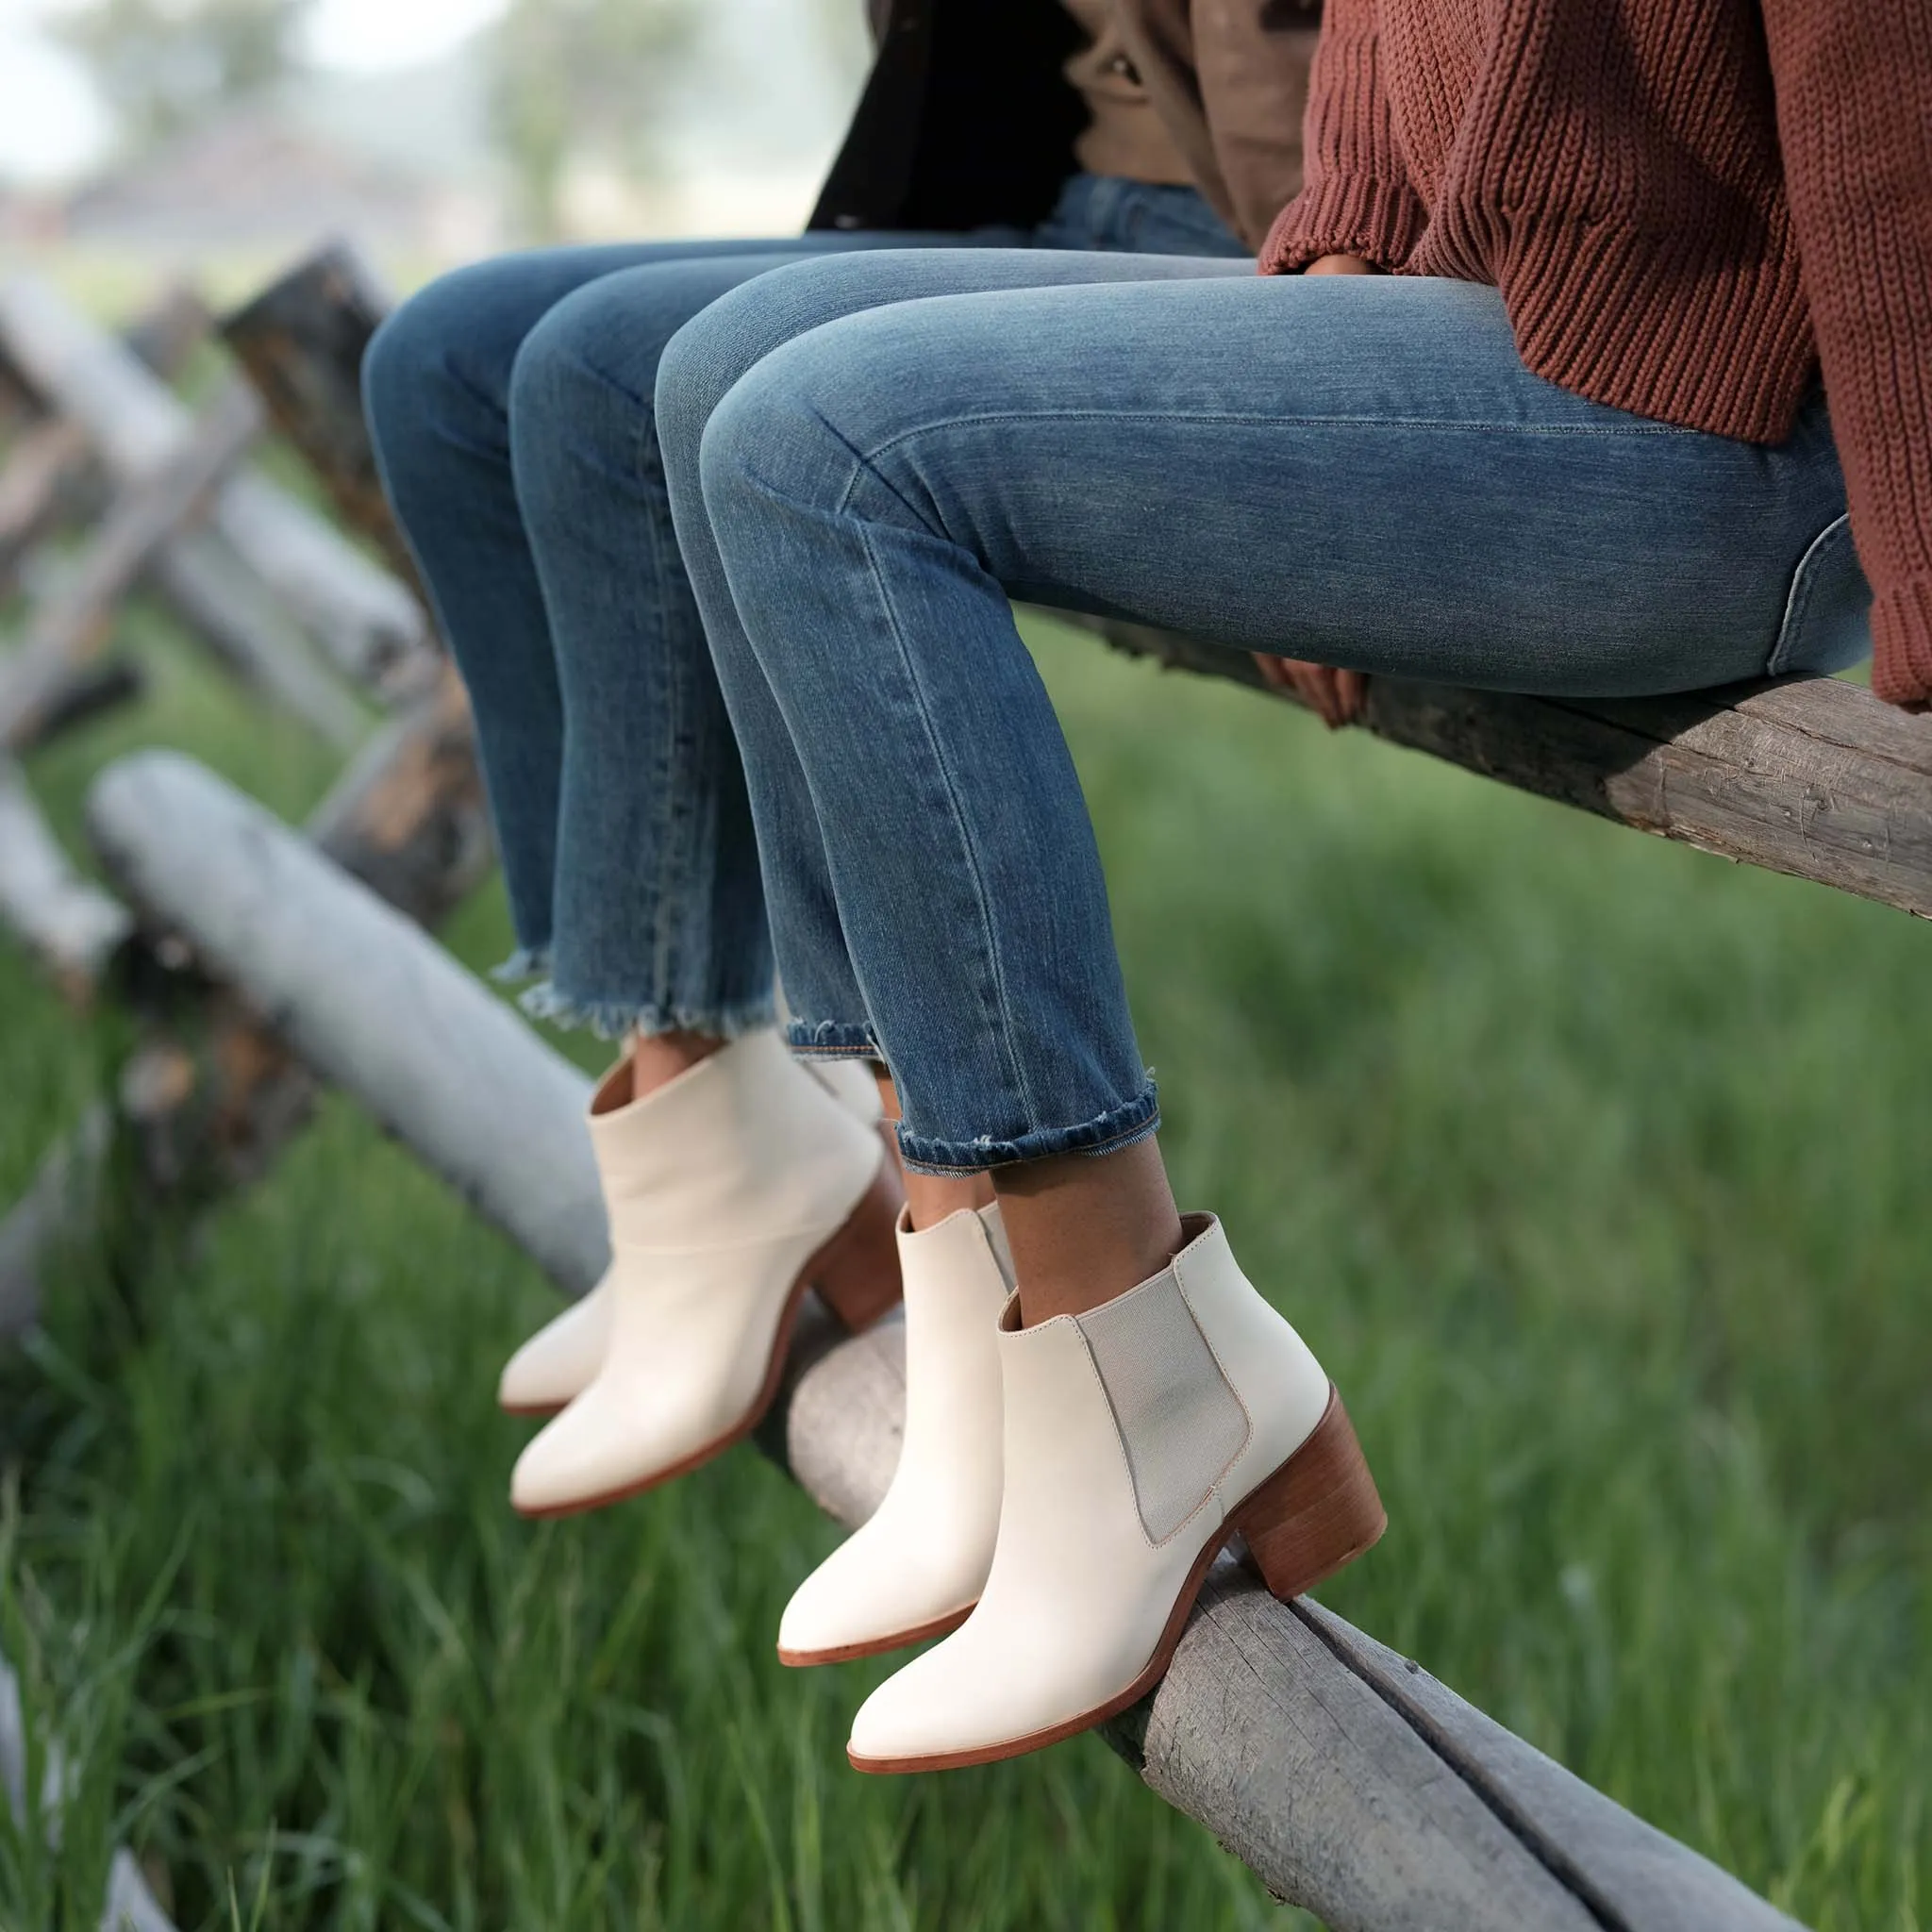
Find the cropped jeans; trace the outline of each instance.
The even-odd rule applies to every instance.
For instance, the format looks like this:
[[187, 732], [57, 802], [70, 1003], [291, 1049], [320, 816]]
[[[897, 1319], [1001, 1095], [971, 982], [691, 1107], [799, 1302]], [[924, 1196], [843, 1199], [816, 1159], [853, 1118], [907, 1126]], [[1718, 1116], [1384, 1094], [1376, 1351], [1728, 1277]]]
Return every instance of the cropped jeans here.
[[739, 758], [669, 510], [653, 401], [660, 352], [677, 330], [713, 300], [783, 262], [920, 243], [958, 248], [1024, 242], [1029, 252], [1124, 250], [1241, 258], [1242, 247], [1191, 190], [1075, 175], [1041, 229], [927, 238], [829, 232], [779, 241], [569, 248], [502, 257], [446, 275], [404, 305], [380, 329], [365, 361], [364, 391], [379, 467], [470, 692], [518, 947], [508, 975], [543, 974], [525, 999], [532, 1011], [607, 1035], [690, 1028], [725, 1036], [772, 1023], [774, 970], [754, 833]]
[[1495, 290], [1407, 276], [1262, 278], [1231, 262], [991, 251], [851, 256], [782, 267], [710, 305], [661, 352], [656, 410], [672, 511], [747, 773], [794, 1043], [803, 1051], [880, 1054], [898, 1082], [908, 1162], [941, 1174], [1129, 1143], [1158, 1121], [1120, 978], [1096, 848], [1066, 743], [1011, 614], [1009, 598], [1124, 617], [1372, 674], [1542, 694], [1652, 694], [1849, 664], [1866, 651], [1869, 595], [1850, 541], [1840, 470], [1822, 393], [1776, 448], [1682, 429], [1580, 399], [1524, 369]]

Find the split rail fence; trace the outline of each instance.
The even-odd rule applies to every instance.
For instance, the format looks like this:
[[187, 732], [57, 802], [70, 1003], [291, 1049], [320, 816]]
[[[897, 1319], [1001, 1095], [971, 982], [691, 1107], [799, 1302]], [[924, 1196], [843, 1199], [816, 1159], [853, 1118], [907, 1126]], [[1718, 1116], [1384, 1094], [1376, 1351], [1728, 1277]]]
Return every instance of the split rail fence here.
[[[94, 1228], [108, 1186], [158, 1205], [201, 1207], [264, 1170], [301, 1125], [320, 1081], [348, 1092], [574, 1296], [597, 1279], [608, 1248], [581, 1115], [590, 1084], [437, 944], [432, 931], [491, 862], [463, 692], [433, 643], [407, 556], [383, 505], [359, 410], [359, 361], [385, 301], [353, 254], [338, 248], [299, 268], [218, 327], [178, 297], [115, 340], [29, 280], [0, 285], [0, 569], [35, 591], [22, 641], [0, 662], [0, 916], [70, 992], [129, 998], [143, 1021], [117, 1090], [48, 1158], [0, 1232], [0, 1340], [33, 1324], [52, 1257]], [[1208, 1828], [1278, 1895], [1351, 1932], [1769, 1932], [1793, 1923], [1705, 1859], [1624, 1810], [1394, 1653], [1308, 1600], [1282, 1606], [1232, 1557], [1217, 1565], [1163, 1684], [1104, 1735], [1152, 1789]], [[1841, 682], [1791, 679], [1690, 700], [1557, 702], [1376, 681], [1364, 722], [1375, 735], [1638, 828], [1932, 917], [1932, 730]], [[82, 878], [38, 813], [19, 757], [76, 719], [140, 695], [140, 665], [107, 656], [118, 602], [139, 583], [159, 595], [237, 678], [355, 754], [322, 808], [297, 831], [182, 755], [147, 750], [109, 765], [91, 791], [87, 830], [115, 891]], [[903, 1329], [895, 1317], [852, 1339], [811, 1306], [761, 1443], [839, 1521], [861, 1522], [891, 1479], [904, 1414]], [[1174, 634], [1094, 622], [1112, 644], [1169, 665], [1257, 683], [1244, 656]], [[308, 458], [357, 545], [249, 465], [249, 449], [269, 425]], [[168, 1932], [167, 1918], [126, 1853], [116, 1859], [103, 1925]], [[24, 1719], [14, 1683], [0, 1662], [0, 1800], [25, 1809]], [[233, 373], [192, 412], [169, 378], [220, 346]], [[76, 561], [52, 567], [49, 536], [82, 521], [91, 530]]]

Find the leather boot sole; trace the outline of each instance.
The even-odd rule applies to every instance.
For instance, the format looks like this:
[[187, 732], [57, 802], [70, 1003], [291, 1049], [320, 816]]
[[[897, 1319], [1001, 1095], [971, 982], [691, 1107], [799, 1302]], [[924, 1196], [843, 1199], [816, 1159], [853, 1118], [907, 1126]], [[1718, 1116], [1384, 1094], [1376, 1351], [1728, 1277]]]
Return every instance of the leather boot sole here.
[[905, 1631], [850, 1644], [814, 1651], [793, 1651], [780, 1646], [776, 1652], [780, 1663], [789, 1667], [801, 1668], [856, 1660], [907, 1647], [953, 1633], [967, 1620], [975, 1605], [972, 1605]]
[[883, 1162], [864, 1195], [844, 1223], [803, 1267], [788, 1294], [776, 1326], [763, 1382], [750, 1407], [730, 1428], [685, 1457], [641, 1479], [591, 1496], [517, 1511], [532, 1521], [560, 1518], [605, 1507], [649, 1491], [702, 1466], [749, 1436], [764, 1419], [779, 1391], [800, 1305], [808, 1289], [814, 1288], [847, 1329], [856, 1334], [868, 1327], [900, 1300], [901, 1291], [895, 1228], [903, 1196], [895, 1166]]
[[974, 1767], [1020, 1757], [1090, 1729], [1139, 1702], [1164, 1677], [1210, 1566], [1235, 1534], [1242, 1535], [1270, 1591], [1284, 1603], [1311, 1590], [1374, 1546], [1387, 1528], [1387, 1518], [1341, 1399], [1332, 1386], [1324, 1417], [1307, 1441], [1241, 1501], [1201, 1552], [1185, 1578], [1152, 1659], [1125, 1690], [1076, 1717], [1029, 1734], [965, 1751], [890, 1758], [870, 1758], [847, 1750], [853, 1769], [871, 1774], [894, 1774]]

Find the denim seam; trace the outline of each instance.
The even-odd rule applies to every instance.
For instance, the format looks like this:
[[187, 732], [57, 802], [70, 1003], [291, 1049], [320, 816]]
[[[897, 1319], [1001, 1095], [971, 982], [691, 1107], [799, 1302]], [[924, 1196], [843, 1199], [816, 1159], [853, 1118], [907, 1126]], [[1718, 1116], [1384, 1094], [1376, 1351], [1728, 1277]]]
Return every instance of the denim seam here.
[[[673, 803], [659, 817], [659, 858], [653, 912], [652, 971], [659, 992], [669, 991], [678, 981], [680, 933], [672, 913], [676, 880], [692, 880], [697, 874], [687, 851], [694, 827], [680, 819], [670, 779], [675, 762], [675, 722], [689, 698], [689, 686], [683, 681], [680, 653], [661, 650], [657, 655], [668, 679], [663, 719], [675, 747], [658, 746], [661, 779], [658, 796]], [[628, 397], [639, 415], [632, 445], [634, 481], [650, 488], [646, 452], [655, 433], [655, 403], [642, 403], [615, 382], [607, 385]], [[655, 514], [644, 518], [651, 553], [652, 583], [661, 585], [666, 581], [665, 556]]]
[[[994, 938], [987, 891], [962, 809], [958, 783], [943, 757], [926, 694], [919, 679], [891, 592], [874, 549], [870, 525], [856, 519], [865, 558], [926, 738], [934, 767], [941, 778], [964, 857], [978, 909], [980, 935], [994, 991], [1000, 1040], [1008, 1073], [1033, 1132], [1035, 1108], [1011, 1033], [1007, 984]], [[841, 495], [839, 514], [842, 517], [860, 471], [857, 468]]]
[[[937, 530], [864, 458], [839, 428], [814, 407], [811, 415], [828, 439], [845, 451], [853, 468], [829, 514], [856, 525], [863, 552], [925, 735], [968, 864], [968, 870], [978, 908], [986, 958], [995, 994], [1001, 1041], [1008, 1076], [1029, 1120], [1028, 1132], [1035, 1132], [1033, 1097], [1023, 1075], [1008, 1016], [1007, 987], [991, 928], [987, 891], [975, 859], [960, 806], [958, 788], [941, 753], [929, 708], [916, 674], [901, 625], [872, 543], [869, 524], [850, 510], [852, 497], [861, 479], [869, 476], [911, 514], [922, 528], [941, 541], [955, 541], [943, 529]], [[751, 479], [768, 496], [783, 494], [760, 478]]]
[[[1702, 437], [1708, 433], [1662, 423], [1629, 425], [1534, 425], [1424, 418], [1282, 415], [1242, 412], [1188, 411], [1129, 411], [1110, 409], [1041, 409], [972, 413], [940, 418], [902, 430], [866, 454], [853, 453], [867, 468], [907, 442], [935, 431], [1021, 423], [1093, 421], [1124, 424], [1175, 423], [1192, 425], [1211, 424], [1251, 426], [1371, 429], [1426, 429], [1484, 434], [1591, 438]], [[838, 440], [849, 449], [853, 446], [841, 435]]]
[[[875, 1033], [870, 1024], [832, 1022], [809, 1023], [793, 1020], [788, 1027], [786, 1041], [788, 1050], [796, 1058], [857, 1058], [875, 1059], [880, 1058]], [[805, 1032], [822, 1033], [828, 1027], [842, 1037], [829, 1040], [801, 1038]]]
[[1804, 623], [1816, 591], [1818, 573], [1811, 566], [1822, 563], [1829, 548], [1849, 536], [1849, 512], [1833, 519], [1810, 542], [1795, 567], [1785, 614], [1777, 638], [1766, 666], [1766, 675], [1783, 675], [1798, 647]]
[[[1061, 1154], [1075, 1158], [1102, 1158], [1152, 1136], [1162, 1124], [1157, 1092], [1152, 1082], [1147, 1081], [1134, 1099], [1095, 1118], [1102, 1119], [1145, 1108], [1144, 1116], [1094, 1144], [1060, 1149]], [[916, 1150], [921, 1144], [949, 1151], [963, 1144], [908, 1132], [901, 1122], [897, 1137], [902, 1158], [911, 1170], [945, 1177], [963, 1177], [980, 1174], [1005, 1162], [939, 1160], [922, 1157]], [[969, 1145], [976, 1149], [1004, 1143], [982, 1136]], [[1058, 1130], [1033, 1128], [1033, 1134], [1077, 1132], [1080, 1123], [1074, 1127]], [[1047, 1158], [1044, 1154], [1024, 1157], [1025, 1159]]]

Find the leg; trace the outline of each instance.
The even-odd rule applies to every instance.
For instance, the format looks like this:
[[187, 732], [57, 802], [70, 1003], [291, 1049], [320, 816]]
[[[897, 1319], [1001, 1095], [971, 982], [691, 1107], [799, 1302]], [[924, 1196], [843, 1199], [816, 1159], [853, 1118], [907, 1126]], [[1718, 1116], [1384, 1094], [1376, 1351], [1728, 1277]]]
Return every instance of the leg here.
[[[1382, 1514], [1339, 1402], [1301, 1341], [1252, 1293], [1211, 1222], [1191, 1221], [1180, 1252], [1127, 1293], [1097, 1265], [1040, 1308], [1033, 1268], [1050, 1268], [1089, 1199], [1153, 1224], [1164, 1219], [1159, 1169], [1079, 1158], [1145, 1139], [1154, 1112], [1120, 990], [1091, 831], [1053, 715], [1011, 623], [1007, 595], [1121, 613], [1369, 671], [1554, 691], [1686, 689], [1763, 672], [1781, 653], [1801, 560], [1842, 510], [1842, 487], [1820, 418], [1775, 452], [1673, 430], [1581, 402], [1526, 375], [1491, 292], [1425, 283], [1239, 280], [967, 294], [870, 309], [806, 334], [760, 361], [712, 413], [700, 451], [704, 500], [743, 633], [801, 762], [866, 1004], [905, 1097], [911, 1160], [953, 1172], [996, 1167], [1026, 1320], [1000, 1334], [1008, 1468], [992, 1574], [965, 1627], [875, 1693], [854, 1726], [854, 1761], [875, 1771], [974, 1763], [1041, 1745], [1124, 1707], [1163, 1670], [1207, 1561], [1239, 1529], [1277, 1594], [1293, 1594], [1374, 1541]], [[772, 277], [774, 296], [840, 279], [817, 264]], [[1551, 608], [1590, 612], [1588, 630], [1552, 635]], [[859, 784], [854, 743], [873, 748]]]
[[[681, 1240], [700, 1250], [721, 1216], [738, 1224], [761, 1280], [719, 1285], [719, 1307], [736, 1295], [760, 1368], [791, 1288], [777, 1249], [754, 1253], [761, 1214], [828, 1237], [869, 1215], [872, 1245], [822, 1284], [852, 1319], [864, 1319], [891, 1270], [892, 1201], [873, 1199], [878, 1143], [764, 1039], [724, 1056], [724, 1039], [771, 1025], [772, 972], [741, 777], [662, 496], [650, 415], [658, 348], [707, 301], [783, 258], [866, 246], [864, 236], [803, 242], [558, 251], [512, 258], [448, 277], [397, 312], [372, 346], [369, 409], [386, 477], [472, 691], [521, 948], [554, 970], [531, 1003], [550, 1014], [635, 1034], [627, 1056], [593, 1098], [591, 1127], [617, 1242], [658, 1254]], [[726, 1434], [739, 1363], [724, 1360], [708, 1374], [687, 1359], [684, 1431], [577, 1430], [523, 1471], [519, 1492], [535, 1507], [575, 1505]], [[661, 1290], [665, 1266], [615, 1266], [597, 1290], [518, 1351], [501, 1384], [506, 1407], [546, 1414], [586, 1393], [609, 1366], [621, 1290]], [[723, 1063], [673, 1097], [667, 1090], [716, 1055]], [[620, 1424], [630, 1421], [632, 1388], [603, 1406]], [[703, 1200], [698, 1208], [667, 1200], [680, 1175]], [[644, 1346], [675, 1357], [663, 1332], [649, 1333]]]
[[[508, 256], [447, 275], [401, 306], [377, 332], [364, 367], [365, 402], [381, 476], [470, 691], [519, 946], [532, 965], [548, 959], [553, 939], [553, 897], [563, 758], [564, 719], [548, 617], [510, 468], [509, 391], [513, 366], [530, 330], [563, 297], [618, 269], [724, 254], [716, 244], [572, 248]], [[729, 254], [763, 256], [759, 266], [798, 254], [796, 243], [733, 243]]]
[[[1776, 651], [1797, 562], [1841, 508], [1841, 486], [1821, 417], [1777, 452], [1676, 430], [1580, 401], [1523, 370], [1492, 291], [1397, 278], [1325, 281], [1235, 277], [964, 295], [871, 308], [807, 334], [760, 360], [711, 414], [700, 455], [705, 504], [739, 622], [712, 631], [736, 716], [745, 640], [803, 767], [868, 1006], [907, 1104], [906, 1150], [914, 1164], [960, 1171], [1101, 1147], [1151, 1126], [1154, 1114], [1113, 970], [1104, 892], [1072, 765], [1008, 608], [1008, 595], [1190, 628], [1241, 648], [1289, 650], [1369, 672], [1550, 691], [1680, 690], [1760, 673]], [[759, 285], [767, 308], [832, 301], [857, 264], [805, 264]], [[1589, 629], [1554, 628], [1552, 608], [1591, 611]], [[893, 917], [895, 887], [926, 916]]]
[[[819, 830], [817, 809], [782, 717], [751, 655], [707, 515], [699, 483], [699, 450], [712, 412], [740, 378], [773, 350], [833, 319], [883, 303], [973, 289], [1126, 280], [1157, 274], [1187, 278], [1241, 275], [1245, 265], [1225, 261], [987, 251], [967, 257], [917, 252], [876, 260], [877, 273], [822, 283], [781, 276], [764, 280], [715, 304], [668, 347], [659, 364], [658, 425], [680, 542], [748, 766], [764, 855], [768, 904], [788, 933], [784, 974], [793, 1012], [809, 1016], [791, 1029], [794, 1048], [808, 1053], [874, 1053], [877, 1045], [850, 958]], [[856, 740], [847, 748], [866, 767], [872, 754]]]
[[[573, 248], [511, 255], [449, 274], [400, 307], [376, 335], [364, 368], [366, 406], [383, 479], [469, 688], [523, 966], [553, 973], [534, 1002], [552, 1017], [588, 1020], [613, 1035], [637, 1017], [656, 1030], [709, 1000], [729, 1012], [746, 986], [770, 991], [762, 922], [728, 886], [680, 922], [673, 875], [715, 825], [730, 836], [725, 808], [636, 799], [639, 768], [668, 783], [679, 775], [664, 756], [667, 696], [699, 714], [687, 766], [709, 753], [702, 691], [714, 677], [655, 475], [648, 414], [657, 347], [710, 298], [774, 264], [807, 256], [900, 245], [910, 238], [830, 234], [783, 240]], [[564, 317], [543, 338], [540, 328], [562, 304], [625, 270], [640, 274], [627, 291], [625, 321], [641, 341], [641, 415], [625, 422], [623, 395], [575, 366]], [[547, 444], [541, 426], [558, 410], [582, 408], [582, 443]], [[629, 821], [602, 841], [587, 833], [599, 812], [624, 810]], [[639, 437], [635, 469], [625, 436]], [[559, 671], [559, 641], [574, 659]]]

